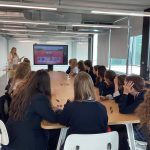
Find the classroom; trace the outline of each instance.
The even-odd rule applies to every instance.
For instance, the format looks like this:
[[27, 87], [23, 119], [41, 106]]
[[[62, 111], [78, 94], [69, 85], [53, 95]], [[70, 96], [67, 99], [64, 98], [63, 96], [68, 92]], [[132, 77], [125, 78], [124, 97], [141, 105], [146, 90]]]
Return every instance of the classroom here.
[[0, 104], [0, 150], [150, 150], [150, 71], [150, 1], [148, 0], [89, 0], [26, 0], [0, 0]]

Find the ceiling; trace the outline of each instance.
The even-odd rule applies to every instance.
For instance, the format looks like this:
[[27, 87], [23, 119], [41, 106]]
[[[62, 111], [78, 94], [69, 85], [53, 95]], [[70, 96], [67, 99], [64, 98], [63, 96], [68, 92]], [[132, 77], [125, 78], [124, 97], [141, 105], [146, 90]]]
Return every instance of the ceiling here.
[[[91, 0], [11, 0], [9, 1], [5, 0], [1, 0], [0, 3], [15, 4], [23, 5], [28, 4], [33, 6], [37, 6], [58, 7], [57, 11], [52, 11], [31, 9], [17, 8], [4, 7], [0, 7], [0, 34], [8, 38], [12, 38], [26, 40], [32, 40], [30, 39], [39, 40], [65, 40], [69, 39], [78, 40], [87, 39], [88, 34], [98, 33], [102, 33], [108, 30], [108, 28], [114, 28], [112, 27], [100, 27], [94, 25], [114, 25], [115, 28], [114, 22], [123, 18], [127, 16], [91, 14], [91, 10], [95, 10], [104, 9], [110, 10], [137, 11], [143, 11], [148, 8], [150, 8], [150, 0]], [[84, 24], [89, 25], [88, 27], [76, 26], [72, 26], [75, 24], [80, 24], [78, 25]]]

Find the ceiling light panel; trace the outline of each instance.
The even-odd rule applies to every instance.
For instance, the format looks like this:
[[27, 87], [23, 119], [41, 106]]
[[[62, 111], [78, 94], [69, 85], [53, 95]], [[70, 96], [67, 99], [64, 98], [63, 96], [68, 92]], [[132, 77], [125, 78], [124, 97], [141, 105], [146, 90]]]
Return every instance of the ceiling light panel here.
[[15, 2], [11, 2], [7, 3], [9, 2], [4, 2], [0, 1], [0, 7], [1, 7], [5, 8], [3, 7], [10, 8], [16, 8], [29, 9], [44, 10], [52, 11], [56, 11], [58, 9], [54, 7], [52, 7], [43, 6], [36, 4], [33, 5], [32, 3], [32, 5], [28, 3]]
[[136, 11], [130, 11], [120, 10], [116, 11], [112, 10], [95, 10], [91, 11], [92, 14], [96, 14], [111, 15], [115, 15], [126, 16], [130, 16], [145, 17], [150, 17], [150, 12], [144, 12], [140, 11], [142, 12]]
[[49, 23], [47, 22], [42, 22], [28, 21], [14, 20], [4, 20], [0, 19], [0, 23], [8, 23], [17, 24], [15, 23], [20, 24], [27, 24], [40, 25], [49, 25]]

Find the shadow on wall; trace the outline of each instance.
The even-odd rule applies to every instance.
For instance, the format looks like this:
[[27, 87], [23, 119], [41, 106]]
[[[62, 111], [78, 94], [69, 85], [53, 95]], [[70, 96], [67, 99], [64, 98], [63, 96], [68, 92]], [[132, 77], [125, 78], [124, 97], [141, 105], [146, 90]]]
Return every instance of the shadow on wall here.
[[2, 74], [4, 75], [0, 76], [0, 96], [4, 95], [5, 93], [5, 88], [7, 84], [7, 75], [6, 74]]

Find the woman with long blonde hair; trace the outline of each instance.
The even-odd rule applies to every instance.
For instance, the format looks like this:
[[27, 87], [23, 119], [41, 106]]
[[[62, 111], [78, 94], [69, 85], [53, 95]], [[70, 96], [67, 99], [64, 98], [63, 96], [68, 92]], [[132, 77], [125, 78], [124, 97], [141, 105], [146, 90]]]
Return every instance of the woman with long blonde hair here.
[[91, 134], [102, 133], [107, 132], [108, 124], [108, 120], [106, 108], [100, 103], [95, 100], [94, 84], [93, 83], [92, 79], [88, 73], [80, 71], [76, 76], [74, 82], [74, 101], [67, 103], [61, 113], [59, 114], [58, 119], [59, 123], [60, 123], [68, 127], [69, 127], [68, 132], [68, 134]]
[[21, 63], [22, 58], [25, 58], [23, 57], [19, 58], [18, 54], [17, 53], [17, 49], [14, 47], [13, 46], [8, 56], [8, 69], [16, 69], [17, 66], [20, 61]]

